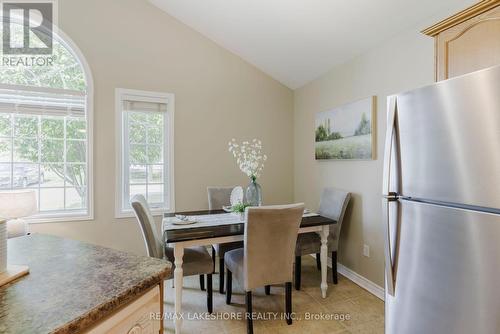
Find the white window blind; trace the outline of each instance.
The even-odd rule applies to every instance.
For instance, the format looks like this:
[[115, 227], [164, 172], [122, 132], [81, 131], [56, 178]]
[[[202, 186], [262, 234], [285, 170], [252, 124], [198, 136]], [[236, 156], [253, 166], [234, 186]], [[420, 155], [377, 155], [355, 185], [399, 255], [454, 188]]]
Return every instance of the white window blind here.
[[125, 100], [124, 103], [124, 111], [133, 112], [167, 112], [167, 104], [165, 103], [154, 102], [138, 101]]
[[22, 87], [10, 86], [9, 88], [0, 88], [0, 113], [7, 113], [29, 114], [40, 115], [67, 116], [85, 117], [85, 104], [86, 98], [84, 92], [80, 92], [74, 91], [40, 88], [23, 89]]

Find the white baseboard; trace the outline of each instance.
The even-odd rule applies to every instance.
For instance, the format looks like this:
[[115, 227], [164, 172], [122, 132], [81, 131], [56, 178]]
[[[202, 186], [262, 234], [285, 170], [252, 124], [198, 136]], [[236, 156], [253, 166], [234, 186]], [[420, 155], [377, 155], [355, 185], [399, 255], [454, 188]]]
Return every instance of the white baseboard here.
[[[385, 292], [383, 287], [381, 287], [363, 276], [357, 273], [343, 265], [337, 262], [337, 271], [344, 276], [356, 284], [363, 288], [377, 297], [383, 301], [385, 297]], [[331, 258], [328, 258], [328, 267], [332, 268], [332, 262]], [[315, 258], [315, 253], [311, 255]]]

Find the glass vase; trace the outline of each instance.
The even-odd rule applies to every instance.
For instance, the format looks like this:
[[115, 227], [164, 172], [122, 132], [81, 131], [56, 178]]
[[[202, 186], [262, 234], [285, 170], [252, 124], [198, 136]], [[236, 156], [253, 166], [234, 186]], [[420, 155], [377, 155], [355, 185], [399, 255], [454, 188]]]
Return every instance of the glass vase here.
[[251, 183], [247, 186], [245, 194], [246, 202], [249, 206], [261, 206], [262, 204], [262, 193], [261, 186], [257, 183], [255, 178], [252, 178]]

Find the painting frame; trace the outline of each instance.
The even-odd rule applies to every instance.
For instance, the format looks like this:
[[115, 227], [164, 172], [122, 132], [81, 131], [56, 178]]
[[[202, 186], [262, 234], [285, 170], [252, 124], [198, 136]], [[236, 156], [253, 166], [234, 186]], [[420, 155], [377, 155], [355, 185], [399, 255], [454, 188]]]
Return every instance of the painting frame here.
[[325, 111], [319, 112], [315, 114], [315, 130], [314, 155], [316, 161], [367, 161], [376, 160], [376, 154], [377, 100], [377, 96], [373, 95], [365, 98], [346, 103]]

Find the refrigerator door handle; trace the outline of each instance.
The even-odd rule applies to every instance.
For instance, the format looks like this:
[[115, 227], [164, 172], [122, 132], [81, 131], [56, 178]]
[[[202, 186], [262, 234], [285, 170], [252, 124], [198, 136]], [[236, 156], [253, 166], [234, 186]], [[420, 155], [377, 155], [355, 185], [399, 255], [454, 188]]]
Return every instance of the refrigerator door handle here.
[[396, 197], [397, 193], [392, 193], [390, 189], [391, 173], [392, 151], [393, 143], [395, 135], [395, 127], [397, 107], [396, 96], [390, 96], [388, 99], [388, 107], [387, 126], [385, 142], [384, 150], [383, 173], [383, 187], [382, 191], [383, 197], [388, 198], [392, 198]]
[[392, 257], [391, 252], [390, 231], [389, 226], [390, 225], [389, 208], [391, 200], [383, 198], [383, 217], [385, 245], [384, 249], [385, 253], [385, 261], [386, 283], [386, 287], [387, 291], [386, 291], [389, 295], [394, 296], [395, 294], [395, 277], [394, 273]]
[[394, 296], [395, 290], [395, 277], [393, 269], [393, 265], [391, 248], [390, 227], [389, 206], [391, 201], [397, 201], [397, 193], [390, 191], [391, 171], [392, 149], [395, 136], [395, 128], [397, 105], [396, 96], [390, 96], [388, 103], [388, 108], [387, 129], [385, 141], [385, 146], [383, 168], [383, 202], [382, 206], [385, 243], [385, 264], [387, 292], [389, 295]]

